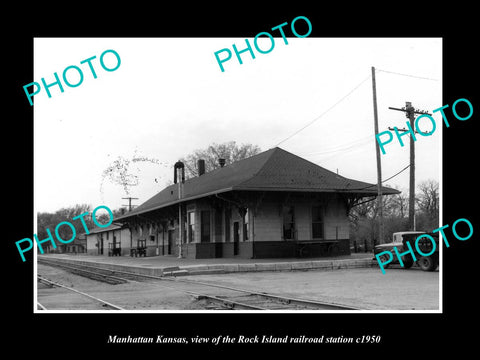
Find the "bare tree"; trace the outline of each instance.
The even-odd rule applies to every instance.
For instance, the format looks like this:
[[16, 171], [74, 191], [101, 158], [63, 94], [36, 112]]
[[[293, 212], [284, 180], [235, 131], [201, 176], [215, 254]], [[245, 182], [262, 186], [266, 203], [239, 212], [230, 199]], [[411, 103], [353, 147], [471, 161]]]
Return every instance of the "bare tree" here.
[[[91, 230], [97, 226], [92, 218], [92, 209], [91, 205], [85, 204], [77, 204], [72, 206], [62, 208], [53, 213], [43, 212], [39, 212], [37, 215], [37, 235], [40, 240], [47, 238], [49, 236], [46, 229], [49, 229], [54, 239], [56, 239], [56, 235], [55, 230], [60, 222], [68, 222], [74, 226], [76, 234], [76, 237], [86, 232], [85, 227], [80, 219], [73, 220], [73, 218], [85, 213], [89, 214], [82, 217], [86, 225], [87, 229]], [[71, 238], [73, 234], [73, 232], [69, 225], [62, 225], [58, 227], [57, 232], [62, 239], [67, 240]], [[96, 215], [96, 221], [101, 224], [107, 224], [110, 220], [110, 215], [107, 213], [102, 213], [99, 211]], [[113, 216], [113, 221], [122, 214], [121, 209], [112, 210]]]
[[[38, 230], [39, 234], [47, 228], [50, 228], [53, 235], [54, 230], [59, 223], [65, 221], [70, 222], [74, 226], [77, 233], [79, 234], [85, 232], [84, 228], [80, 220], [72, 220], [73, 218], [86, 212], [90, 213], [92, 209], [90, 205], [86, 204], [75, 204], [77, 205], [62, 208], [53, 213], [38, 213], [37, 218]], [[72, 232], [68, 226], [63, 226], [58, 229], [60, 235], [67, 239], [71, 236]], [[89, 228], [93, 228], [93, 223], [90, 217], [86, 216], [84, 220]]]
[[[395, 205], [393, 210], [394, 214], [401, 218], [404, 218], [408, 216], [408, 210], [409, 200], [408, 193], [407, 191], [403, 191], [399, 194], [391, 195], [392, 201]], [[398, 190], [401, 190], [397, 188], [399, 187], [394, 187]]]
[[[382, 201], [383, 209], [384, 239], [378, 239], [378, 205], [377, 201], [365, 202], [353, 207], [349, 213], [351, 234], [351, 241], [354, 245], [359, 246], [367, 250], [371, 250], [375, 244], [385, 241], [391, 241], [391, 237], [394, 232], [403, 231], [407, 229], [408, 225], [408, 192], [405, 191], [399, 194], [383, 196]], [[438, 228], [439, 220], [439, 183], [433, 180], [428, 180], [420, 183], [418, 186], [416, 202], [416, 226], [417, 230], [428, 231]]]
[[437, 181], [431, 180], [422, 181], [418, 186], [420, 193], [417, 198], [417, 205], [420, 211], [427, 213], [432, 213], [434, 216], [438, 216], [439, 208], [439, 185]]
[[438, 227], [439, 221], [439, 183], [434, 180], [427, 180], [420, 183], [418, 186], [419, 193], [416, 199], [416, 204], [418, 208], [417, 223], [417, 228], [423, 230], [429, 231]]
[[360, 246], [366, 251], [371, 251], [375, 245], [387, 241], [391, 241], [391, 236], [393, 232], [405, 230], [408, 220], [406, 216], [408, 213], [408, 196], [401, 194], [390, 195], [382, 197], [383, 216], [383, 227], [384, 239], [378, 239], [379, 232], [378, 204], [376, 200], [361, 203], [352, 208], [349, 214], [350, 219], [351, 239], [354, 247]]
[[220, 167], [218, 160], [220, 158], [225, 159], [227, 165], [239, 160], [244, 159], [259, 153], [262, 150], [257, 145], [247, 144], [237, 145], [235, 141], [232, 141], [219, 144], [213, 143], [205, 149], [194, 150], [196, 151], [179, 160], [185, 164], [185, 174], [186, 178], [190, 178], [198, 176], [197, 161], [201, 159], [205, 160], [205, 167], [206, 173]]

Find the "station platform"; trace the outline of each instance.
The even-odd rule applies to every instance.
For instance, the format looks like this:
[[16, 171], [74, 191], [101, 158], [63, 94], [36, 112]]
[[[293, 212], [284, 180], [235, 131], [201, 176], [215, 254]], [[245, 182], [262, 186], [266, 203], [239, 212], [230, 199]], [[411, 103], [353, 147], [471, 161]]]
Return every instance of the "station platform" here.
[[112, 269], [154, 276], [174, 276], [199, 275], [244, 272], [267, 271], [323, 270], [328, 270], [371, 267], [376, 265], [372, 253], [355, 253], [355, 254], [333, 257], [311, 258], [283, 258], [261, 259], [229, 258], [191, 259], [180, 258], [173, 256], [134, 257], [126, 256], [116, 257], [97, 256], [78, 254], [49, 254], [37, 255], [37, 259], [50, 259], [66, 263], [77, 263], [99, 267], [107, 269]]

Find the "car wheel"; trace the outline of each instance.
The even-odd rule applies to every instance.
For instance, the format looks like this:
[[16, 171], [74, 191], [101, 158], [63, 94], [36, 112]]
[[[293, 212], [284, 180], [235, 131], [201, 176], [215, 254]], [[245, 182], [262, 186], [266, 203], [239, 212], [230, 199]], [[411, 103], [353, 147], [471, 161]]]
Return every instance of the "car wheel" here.
[[380, 259], [382, 263], [384, 263], [383, 267], [386, 268], [388, 268], [390, 265], [390, 263], [385, 264], [385, 262], [387, 262], [390, 258], [385, 255], [381, 255], [379, 259]]
[[437, 265], [435, 261], [430, 257], [423, 257], [418, 260], [418, 263], [420, 267], [423, 271], [433, 271], [436, 269]]

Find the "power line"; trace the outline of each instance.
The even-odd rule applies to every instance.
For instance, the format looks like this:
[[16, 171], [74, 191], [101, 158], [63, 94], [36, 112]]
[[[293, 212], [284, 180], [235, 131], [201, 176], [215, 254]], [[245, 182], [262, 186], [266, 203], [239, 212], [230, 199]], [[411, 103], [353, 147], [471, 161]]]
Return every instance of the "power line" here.
[[[278, 146], [284, 142], [288, 140], [310, 126], [326, 114], [344, 100], [356, 90], [365, 82], [371, 78], [371, 74], [363, 80], [350, 91], [322, 113], [311, 121], [287, 137], [274, 146]], [[426, 80], [435, 81], [440, 81], [437, 79], [408, 74], [391, 71], [376, 68], [377, 71], [408, 77]]]
[[393, 178], [394, 177], [395, 177], [404, 171], [411, 166], [409, 165], [411, 164], [409, 164], [397, 173], [394, 175], [382, 181], [382, 183], [383, 183]]
[[390, 71], [380, 69], [376, 68], [377, 71], [399, 75], [408, 77], [420, 79], [427, 80], [436, 81], [440, 81], [437, 79], [431, 78], [418, 76], [414, 75], [401, 73]]
[[[397, 176], [410, 167], [410, 164], [408, 165], [398, 172], [390, 177], [384, 180], [382, 180], [382, 184], [391, 179]], [[376, 185], [378, 184], [374, 184], [363, 188], [353, 189], [349, 189], [352, 190], [363, 190], [369, 188], [378, 186]]]
[[373, 139], [370, 135], [367, 137], [358, 139], [348, 144], [341, 145], [324, 151], [314, 152], [305, 155], [307, 156], [318, 155], [322, 155], [340, 152], [365, 145]]
[[288, 140], [306, 128], [310, 126], [339, 104], [357, 89], [365, 82], [369, 79], [370, 79], [371, 75], [370, 75], [362, 81], [357, 85], [349, 92], [340, 99], [321, 114], [308, 123], [304, 126], [286, 138], [281, 141], [277, 144], [274, 146], [278, 146], [284, 142]]

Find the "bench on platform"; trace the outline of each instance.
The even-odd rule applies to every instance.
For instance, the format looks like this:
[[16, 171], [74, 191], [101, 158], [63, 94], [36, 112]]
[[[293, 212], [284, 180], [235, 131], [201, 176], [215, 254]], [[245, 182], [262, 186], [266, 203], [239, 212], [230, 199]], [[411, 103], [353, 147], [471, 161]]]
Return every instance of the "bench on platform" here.
[[108, 256], [121, 256], [121, 244], [117, 242], [107, 244], [109, 245]]
[[131, 254], [130, 253], [131, 257], [139, 257], [143, 256], [146, 257], [146, 240], [144, 239], [140, 239], [138, 240], [137, 241], [137, 247], [130, 250]]

